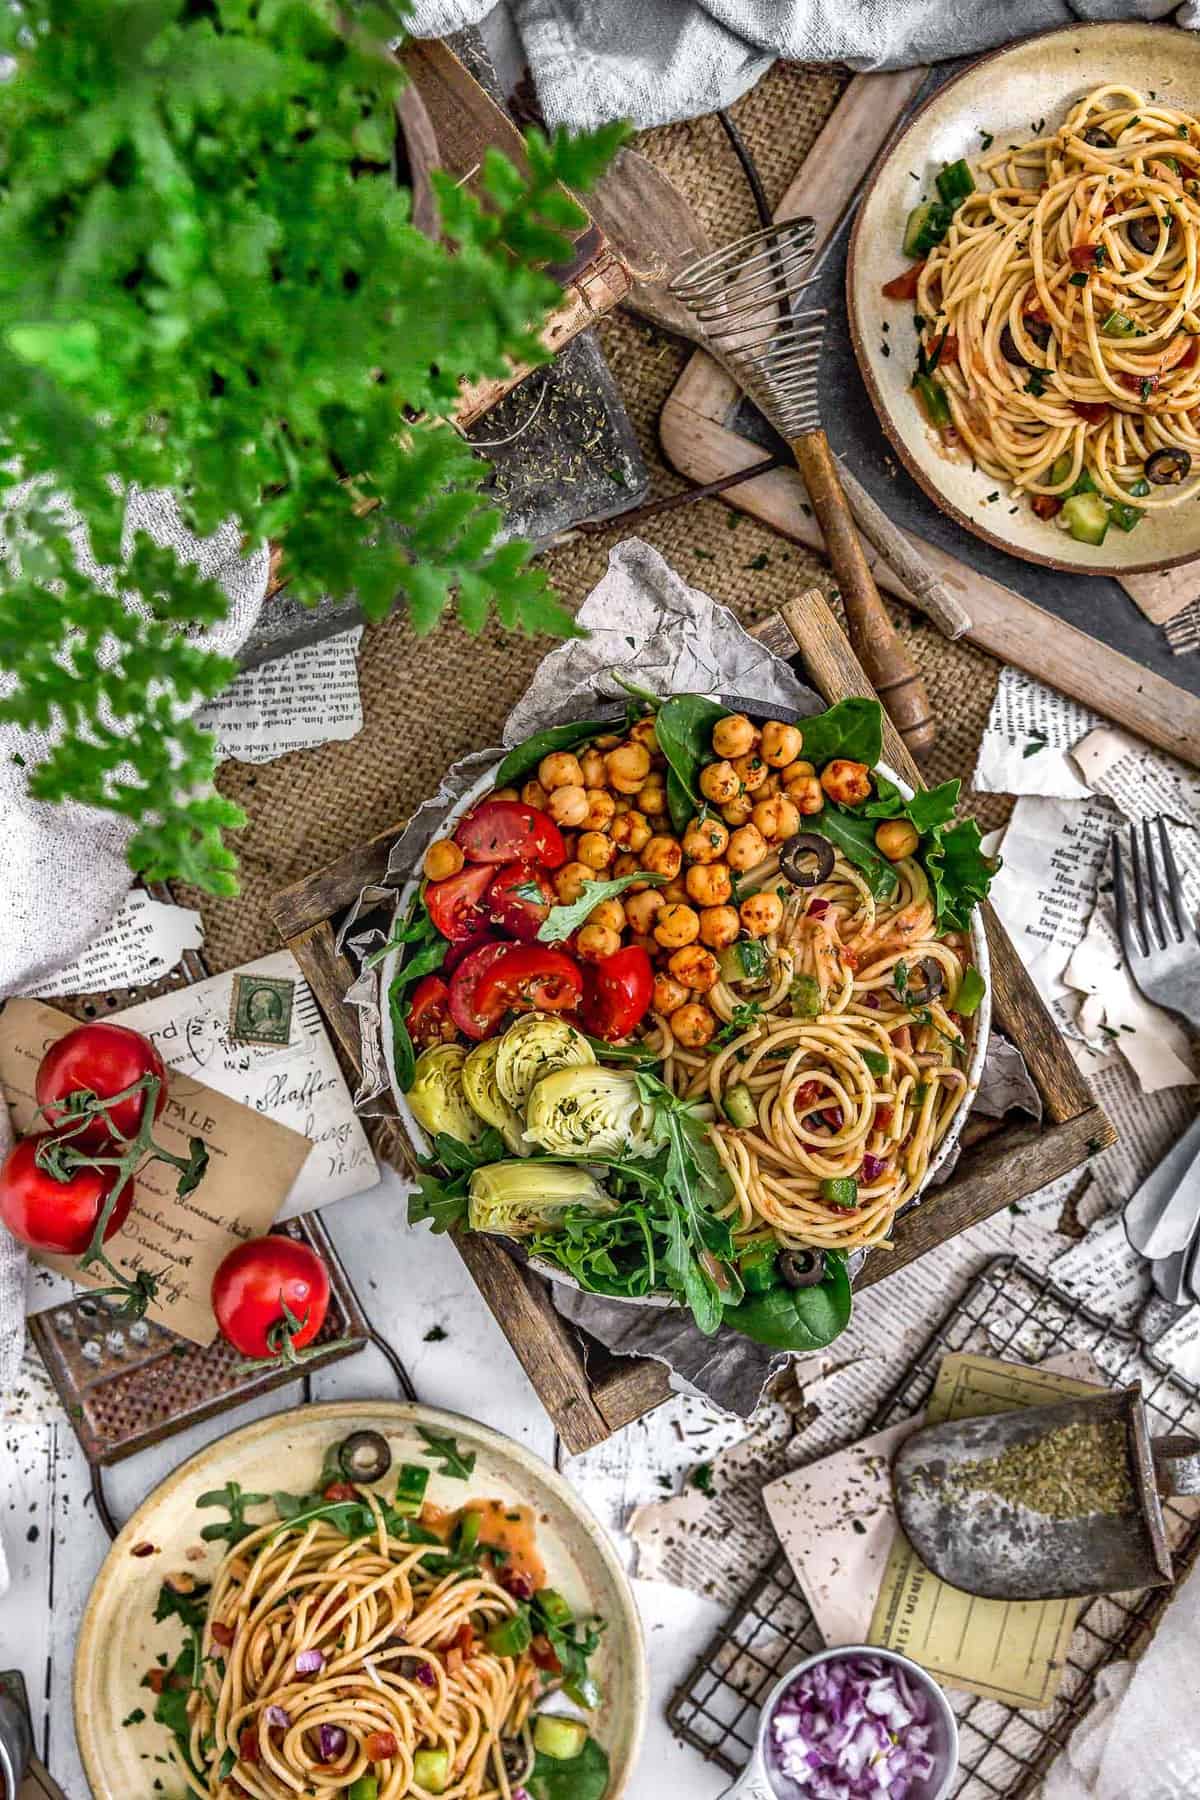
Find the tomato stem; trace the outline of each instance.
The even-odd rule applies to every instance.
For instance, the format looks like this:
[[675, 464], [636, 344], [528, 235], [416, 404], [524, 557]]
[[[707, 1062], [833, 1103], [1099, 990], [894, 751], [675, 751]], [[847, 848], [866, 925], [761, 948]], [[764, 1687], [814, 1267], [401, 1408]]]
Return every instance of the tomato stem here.
[[314, 1344], [302, 1349], [296, 1349], [295, 1339], [306, 1327], [312, 1310], [307, 1308], [302, 1318], [298, 1316], [289, 1305], [281, 1288], [278, 1299], [284, 1316], [268, 1329], [266, 1337], [272, 1353], [266, 1357], [240, 1362], [235, 1369], [236, 1374], [256, 1373], [265, 1369], [296, 1368], [329, 1352], [352, 1347], [355, 1340], [343, 1339], [324, 1344]]

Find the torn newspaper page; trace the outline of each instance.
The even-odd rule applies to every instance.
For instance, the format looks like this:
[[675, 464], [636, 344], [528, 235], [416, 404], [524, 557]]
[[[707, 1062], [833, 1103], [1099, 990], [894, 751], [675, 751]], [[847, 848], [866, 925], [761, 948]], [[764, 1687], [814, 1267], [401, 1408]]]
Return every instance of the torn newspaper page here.
[[133, 888], [106, 930], [69, 965], [25, 992], [26, 997], [39, 998], [99, 993], [149, 984], [162, 978], [178, 965], [185, 951], [202, 947], [203, 927], [199, 911], [155, 899], [142, 888]]
[[1100, 721], [1083, 706], [1008, 665], [1002, 672], [980, 747], [972, 782], [975, 791], [1061, 798], [1085, 799], [1090, 789], [1069, 756], [1074, 745]]
[[1091, 732], [1074, 747], [1072, 759], [1091, 790], [1109, 796], [1126, 819], [1138, 821], [1163, 814], [1184, 824], [1200, 825], [1200, 773], [1120, 730], [1106, 725]]
[[220, 759], [263, 764], [293, 752], [329, 742], [350, 740], [362, 729], [363, 715], [358, 676], [358, 651], [363, 628], [357, 627], [242, 673], [220, 697], [196, 713], [195, 723], [214, 732]]

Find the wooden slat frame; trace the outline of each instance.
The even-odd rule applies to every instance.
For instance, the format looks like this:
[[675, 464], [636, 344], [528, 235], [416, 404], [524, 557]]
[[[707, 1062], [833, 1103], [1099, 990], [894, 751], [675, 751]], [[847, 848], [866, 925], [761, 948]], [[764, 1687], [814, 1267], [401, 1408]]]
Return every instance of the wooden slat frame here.
[[[1094, 1099], [997, 919], [988, 912], [994, 1019], [1023, 1052], [1046, 1109], [1047, 1126], [1004, 1126], [964, 1151], [955, 1175], [897, 1222], [891, 1249], [869, 1255], [857, 1285], [870, 1286], [956, 1234], [1083, 1163], [1087, 1156], [1115, 1140], [1115, 1130]], [[462, 1233], [454, 1241], [571, 1454], [593, 1447], [664, 1400], [670, 1392], [666, 1369], [649, 1359], [616, 1358], [572, 1328], [554, 1309], [546, 1285], [489, 1238]], [[356, 1079], [361, 1066], [357, 1012], [342, 999], [355, 973], [336, 949], [336, 925], [364, 886], [379, 881], [400, 823], [275, 897], [271, 906], [276, 926], [298, 961], [325, 1014], [340, 1053]], [[802, 655], [809, 678], [829, 703], [852, 695], [875, 696], [823, 596], [813, 590], [788, 603], [755, 633], [778, 655]], [[390, 1100], [380, 1100], [384, 1115], [368, 1124], [378, 1154], [410, 1174], [411, 1153], [398, 1126], [389, 1120]], [[884, 759], [917, 786], [921, 777], [885, 716]]]

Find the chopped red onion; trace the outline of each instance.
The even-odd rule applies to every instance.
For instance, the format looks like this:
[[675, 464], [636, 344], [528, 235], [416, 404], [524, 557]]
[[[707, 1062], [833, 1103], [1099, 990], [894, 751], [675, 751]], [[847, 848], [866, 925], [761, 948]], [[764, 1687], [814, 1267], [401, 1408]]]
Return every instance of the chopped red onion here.
[[767, 1743], [771, 1772], [788, 1784], [779, 1791], [804, 1800], [922, 1800], [924, 1785], [935, 1772], [928, 1696], [911, 1684], [902, 1670], [881, 1658], [861, 1655], [827, 1659], [804, 1672], [783, 1692], [771, 1720]]
[[336, 1760], [344, 1752], [347, 1741], [347, 1733], [343, 1728], [323, 1723], [318, 1728], [318, 1757], [324, 1763]]
[[287, 1730], [291, 1724], [290, 1717], [283, 1707], [273, 1703], [266, 1710], [266, 1718], [268, 1726]]
[[432, 1667], [428, 1662], [424, 1662], [417, 1668], [414, 1678], [417, 1683], [429, 1687], [436, 1687], [437, 1679]]
[[869, 990], [865, 996], [865, 1002], [866, 1006], [874, 1010], [878, 1010], [881, 1003], [878, 994], [873, 990]]
[[886, 1159], [866, 1152], [863, 1157], [860, 1169], [860, 1174], [864, 1182], [872, 1182], [878, 1179], [886, 1167]]
[[305, 1675], [317, 1673], [322, 1670], [325, 1664], [325, 1656], [319, 1649], [313, 1648], [299, 1652], [295, 1659], [295, 1670], [297, 1674]]
[[829, 1126], [831, 1130], [836, 1132], [842, 1128], [843, 1122], [843, 1113], [841, 1107], [835, 1106], [823, 1109], [820, 1115], [824, 1123]]
[[810, 900], [807, 909], [807, 915], [811, 917], [819, 917], [827, 910], [830, 904], [829, 900], [817, 897]]

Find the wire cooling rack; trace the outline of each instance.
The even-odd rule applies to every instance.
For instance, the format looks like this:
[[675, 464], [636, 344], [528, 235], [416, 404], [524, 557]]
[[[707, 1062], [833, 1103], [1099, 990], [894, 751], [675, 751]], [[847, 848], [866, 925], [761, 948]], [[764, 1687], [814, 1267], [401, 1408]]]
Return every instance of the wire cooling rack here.
[[[1008, 1256], [991, 1262], [936, 1330], [859, 1437], [902, 1421], [927, 1404], [943, 1356], [951, 1351], [995, 1355], [1034, 1364], [1068, 1348], [1087, 1351], [1114, 1386], [1140, 1382], [1155, 1436], [1175, 1430], [1200, 1431], [1200, 1389], [1173, 1374], [1140, 1339], [1113, 1327], [1029, 1267]], [[1025, 1800], [1089, 1707], [1097, 1674], [1110, 1662], [1137, 1654], [1149, 1640], [1172, 1591], [1167, 1587], [1090, 1601], [1079, 1615], [1059, 1693], [1052, 1707], [1026, 1712], [955, 1690], [947, 1694], [958, 1718], [961, 1756], [953, 1800]], [[779, 1677], [803, 1658], [826, 1647], [784, 1555], [770, 1563], [672, 1699], [667, 1716], [678, 1735], [732, 1775], [742, 1770], [754, 1746], [761, 1702]], [[1187, 1501], [1165, 1503], [1164, 1512], [1178, 1580], [1200, 1555], [1200, 1508]], [[1177, 1785], [1163, 1793], [1196, 1793], [1194, 1786]], [[1181, 1771], [1185, 1783], [1200, 1770]]]

